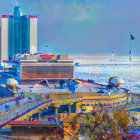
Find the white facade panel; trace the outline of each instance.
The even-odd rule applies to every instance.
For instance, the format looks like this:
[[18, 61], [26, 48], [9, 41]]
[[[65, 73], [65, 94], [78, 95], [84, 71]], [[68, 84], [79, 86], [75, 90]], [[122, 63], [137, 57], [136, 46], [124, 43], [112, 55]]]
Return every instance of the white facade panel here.
[[30, 54], [37, 53], [37, 18], [30, 18]]
[[9, 36], [8, 38], [9, 33], [9, 29], [8, 24], [9, 26], [8, 18], [1, 18], [1, 62], [4, 60], [9, 60], [9, 50], [8, 52], [9, 48], [8, 46], [9, 46], [8, 42], [9, 44]]

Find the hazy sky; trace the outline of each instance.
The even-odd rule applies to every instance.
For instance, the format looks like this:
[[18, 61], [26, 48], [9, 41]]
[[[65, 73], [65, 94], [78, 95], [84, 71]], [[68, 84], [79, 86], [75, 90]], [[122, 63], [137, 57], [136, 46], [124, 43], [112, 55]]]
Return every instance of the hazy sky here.
[[[130, 30], [134, 35], [135, 39], [132, 43], [132, 49], [133, 55], [140, 55], [140, 0], [19, 0], [19, 4], [24, 14], [37, 15], [38, 17], [38, 52], [61, 53], [85, 54], [104, 55], [109, 54], [113, 51], [119, 55], [129, 55], [129, 34]], [[0, 15], [5, 14], [11, 14], [13, 9], [16, 4], [16, 0], [0, 0]], [[46, 44], [50, 47], [45, 48]]]

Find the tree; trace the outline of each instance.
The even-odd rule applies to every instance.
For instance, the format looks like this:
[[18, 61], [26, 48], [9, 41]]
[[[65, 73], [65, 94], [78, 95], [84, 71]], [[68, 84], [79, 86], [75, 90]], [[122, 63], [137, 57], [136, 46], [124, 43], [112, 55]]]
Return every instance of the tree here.
[[112, 133], [113, 131], [114, 136], [118, 136], [122, 134], [125, 135], [127, 135], [128, 134], [130, 129], [129, 128], [130, 117], [128, 113], [128, 111], [127, 113], [124, 109], [120, 109], [116, 111], [113, 111], [111, 120], [110, 125], [109, 123]]
[[[129, 121], [129, 117], [128, 113], [124, 110], [123, 109], [115, 110], [109, 112], [102, 109], [102, 105], [97, 111], [96, 106], [94, 106], [93, 109], [92, 113], [88, 114], [79, 114], [75, 116], [71, 119], [69, 123], [70, 123], [72, 130], [73, 130], [77, 129], [77, 134], [84, 136], [88, 140], [96, 140], [109, 139], [110, 135], [115, 139], [122, 139], [121, 134], [126, 135], [129, 131], [129, 125], [128, 127]], [[78, 119], [79, 119], [83, 120], [80, 123], [79, 128], [78, 130], [76, 125], [78, 123], [79, 123]]]

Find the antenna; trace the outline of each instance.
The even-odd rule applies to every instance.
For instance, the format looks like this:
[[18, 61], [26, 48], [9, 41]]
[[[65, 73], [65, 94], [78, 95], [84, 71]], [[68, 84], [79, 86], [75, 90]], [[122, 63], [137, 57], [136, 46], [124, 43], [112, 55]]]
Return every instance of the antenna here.
[[16, 5], [17, 6], [19, 6], [18, 1], [19, 0], [17, 0]]

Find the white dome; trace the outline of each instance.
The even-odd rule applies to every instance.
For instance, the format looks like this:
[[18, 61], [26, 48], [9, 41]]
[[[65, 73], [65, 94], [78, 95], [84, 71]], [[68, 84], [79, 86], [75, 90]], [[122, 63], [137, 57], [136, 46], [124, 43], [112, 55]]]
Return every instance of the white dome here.
[[116, 84], [114, 85], [121, 84], [125, 84], [124, 80], [120, 78], [120, 79], [116, 77], [112, 77], [109, 79], [109, 83]]
[[110, 84], [111, 83], [116, 85], [120, 83], [118, 78], [112, 78], [112, 80], [110, 80]]
[[18, 81], [13, 78], [9, 78], [8, 80], [7, 78], [6, 84], [10, 86], [18, 86], [19, 85]]
[[119, 83], [121, 84], [125, 84], [124, 80], [123, 79], [119, 79]]

